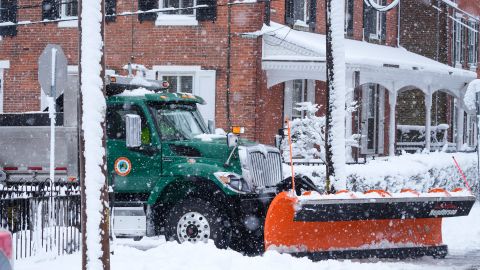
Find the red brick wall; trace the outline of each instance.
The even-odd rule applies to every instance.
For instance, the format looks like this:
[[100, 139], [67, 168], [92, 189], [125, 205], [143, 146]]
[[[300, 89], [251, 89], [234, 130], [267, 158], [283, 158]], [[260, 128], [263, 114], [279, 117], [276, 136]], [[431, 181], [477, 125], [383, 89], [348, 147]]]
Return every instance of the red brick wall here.
[[[400, 42], [403, 47], [412, 52], [434, 59], [438, 57], [438, 61], [445, 63], [448, 63], [449, 41], [447, 26], [447, 18], [445, 13], [439, 13], [437, 19], [437, 10], [433, 8], [430, 4], [424, 1], [412, 0], [401, 0], [401, 14], [400, 18], [401, 34]], [[438, 48], [438, 56], [437, 53], [437, 40], [439, 41]]]
[[[199, 26], [155, 26], [155, 22], [147, 21], [139, 24], [137, 16], [118, 16], [115, 21], [106, 25], [106, 68], [122, 71], [122, 66], [132, 60], [150, 67], [154, 65], [199, 65], [206, 69], [215, 69], [217, 73], [216, 91], [217, 95], [216, 107], [217, 126], [226, 128], [226, 101], [227, 21], [227, 7], [219, 6], [217, 22], [201, 22]], [[78, 28], [61, 28], [55, 23], [18, 26], [18, 35], [12, 38], [4, 37], [0, 44], [0, 60], [10, 60], [10, 68], [4, 73], [4, 111], [9, 112], [16, 112], [38, 110], [40, 103], [40, 90], [37, 81], [37, 58], [48, 43], [60, 44], [67, 55], [69, 65], [78, 65]], [[263, 21], [263, 2], [232, 6], [232, 15], [231, 98], [232, 124], [246, 126], [248, 137], [253, 138], [255, 126], [254, 116], [256, 112], [257, 71], [258, 65], [257, 60], [260, 56], [260, 39], [248, 39], [240, 37], [239, 33], [255, 31], [261, 28]], [[41, 19], [40, 9], [31, 9], [27, 10], [19, 10], [19, 21], [37, 21]], [[118, 0], [117, 5], [117, 13], [137, 9], [137, 1], [126, 1]], [[19, 6], [42, 2], [38, 0], [34, 1], [19, 0]], [[220, 0], [218, 5], [224, 5], [226, 1]]]
[[[137, 16], [127, 16], [117, 17], [115, 22], [106, 25], [106, 67], [123, 73], [122, 67], [130, 61], [143, 64], [150, 68], [154, 65], [198, 65], [205, 69], [216, 69], [216, 118], [218, 127], [227, 128], [226, 90], [227, 50], [227, 13], [226, 0], [218, 0], [218, 20], [214, 22], [203, 22], [196, 26], [155, 26], [154, 22], [148, 21], [139, 23]], [[262, 27], [264, 3], [252, 3], [232, 6], [231, 95], [231, 124], [246, 127], [246, 137], [268, 143], [273, 143], [273, 136], [282, 125], [283, 119], [283, 98], [284, 84], [279, 84], [267, 90], [265, 73], [261, 68], [261, 38], [243, 38], [238, 34], [258, 30]], [[17, 112], [38, 110], [40, 106], [40, 90], [37, 81], [37, 61], [41, 52], [48, 43], [60, 44], [67, 55], [69, 65], [78, 65], [78, 28], [59, 28], [56, 23], [18, 26], [18, 35], [12, 38], [5, 37], [0, 42], [0, 60], [10, 60], [10, 69], [5, 70], [4, 79], [5, 92], [4, 107], [5, 112]], [[360, 41], [363, 37], [363, 0], [354, 0], [354, 38]], [[393, 10], [387, 14], [387, 45], [396, 45], [396, 34], [397, 11]], [[325, 34], [325, 1], [317, 0], [317, 23], [316, 32]], [[272, 20], [280, 23], [284, 23], [285, 1], [272, 1]], [[37, 21], [41, 19], [41, 9], [19, 10], [19, 20]], [[316, 81], [316, 98], [321, 107], [320, 114], [324, 114], [325, 106], [325, 83]], [[137, 1], [117, 0], [117, 13], [137, 10]], [[19, 6], [39, 4], [41, 0], [18, 0]]]

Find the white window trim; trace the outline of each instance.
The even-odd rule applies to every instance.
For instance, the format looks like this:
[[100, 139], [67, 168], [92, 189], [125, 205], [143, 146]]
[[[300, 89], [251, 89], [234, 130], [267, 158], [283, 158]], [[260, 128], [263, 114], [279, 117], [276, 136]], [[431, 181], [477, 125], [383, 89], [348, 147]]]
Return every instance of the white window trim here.
[[[196, 11], [194, 8], [194, 13], [193, 15], [181, 14], [172, 14], [158, 13], [155, 23], [156, 26], [196, 26], [198, 25], [198, 21], [196, 19]], [[164, 0], [159, 0], [159, 7], [162, 8], [163, 6]], [[194, 0], [193, 6], [197, 5], [196, 4], [196, 0]]]
[[4, 111], [4, 70], [10, 68], [10, 61], [8, 60], [0, 60], [0, 113], [3, 113]]
[[[381, 40], [382, 34], [382, 23], [383, 25], [382, 19], [382, 15], [380, 11], [376, 11], [376, 16], [375, 29], [375, 33], [370, 33], [369, 39], [380, 40]], [[373, 0], [376, 2], [374, 3], [380, 4], [380, 1], [382, 0]], [[372, 36], [373, 35], [375, 36]]]
[[[66, 16], [65, 14], [67, 5], [63, 4], [61, 4], [60, 13], [60, 19], [71, 19], [73, 20], [65, 21], [59, 21], [58, 23], [58, 27], [63, 28], [74, 28], [78, 27], [78, 16]], [[66, 0], [62, 0], [62, 2], [64, 1]], [[69, 1], [71, 0], [67, 0]]]
[[192, 91], [194, 95], [199, 95], [206, 101], [206, 105], [200, 105], [199, 110], [202, 114], [205, 120], [210, 120], [215, 121], [216, 109], [216, 70], [204, 70], [199, 66], [156, 65], [154, 65], [151, 70], [147, 71], [147, 79], [157, 79], [157, 76], [193, 76]]

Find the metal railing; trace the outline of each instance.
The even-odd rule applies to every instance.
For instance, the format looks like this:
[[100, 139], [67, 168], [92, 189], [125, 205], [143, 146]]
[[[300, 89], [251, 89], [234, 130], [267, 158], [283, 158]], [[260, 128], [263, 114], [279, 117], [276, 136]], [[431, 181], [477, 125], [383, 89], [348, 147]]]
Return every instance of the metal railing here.
[[0, 227], [9, 230], [13, 235], [13, 244], [15, 253], [15, 259], [24, 258], [48, 253], [60, 255], [72, 253], [80, 249], [80, 242], [81, 236], [80, 231], [80, 196], [77, 192], [72, 190], [65, 192], [65, 188], [57, 187], [50, 189], [44, 187], [26, 186], [20, 187], [4, 187], [0, 192]]

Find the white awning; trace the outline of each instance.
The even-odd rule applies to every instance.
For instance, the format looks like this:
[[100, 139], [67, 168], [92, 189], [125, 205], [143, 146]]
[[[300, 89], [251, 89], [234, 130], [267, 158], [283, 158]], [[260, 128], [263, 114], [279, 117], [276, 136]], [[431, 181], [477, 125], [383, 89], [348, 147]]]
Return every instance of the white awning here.
[[[353, 76], [354, 72], [359, 72], [358, 84], [377, 83], [382, 85], [393, 93], [403, 90], [417, 88], [428, 94], [441, 90], [448, 92], [454, 96], [459, 98], [463, 97], [467, 84], [477, 77], [477, 73], [452, 67], [423, 56], [410, 52], [403, 48], [378, 45], [366, 42], [345, 39], [345, 54], [347, 66], [346, 79], [347, 87], [351, 90], [355, 84]], [[264, 26], [261, 31], [247, 34], [263, 36], [262, 67], [267, 73], [267, 82], [269, 87], [282, 82], [295, 79], [312, 79], [325, 81], [326, 75], [325, 68], [326, 46], [326, 35], [293, 30], [287, 26], [272, 22], [270, 26]]]

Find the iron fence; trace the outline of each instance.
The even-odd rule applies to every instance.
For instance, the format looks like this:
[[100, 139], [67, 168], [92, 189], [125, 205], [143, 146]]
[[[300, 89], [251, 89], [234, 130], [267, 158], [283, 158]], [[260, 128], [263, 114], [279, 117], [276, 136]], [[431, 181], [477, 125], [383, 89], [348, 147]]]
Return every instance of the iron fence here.
[[54, 253], [60, 255], [72, 253], [80, 249], [80, 241], [81, 237], [80, 232], [80, 196], [76, 188], [56, 187], [50, 188], [47, 186], [12, 186], [0, 188], [0, 227], [9, 230], [13, 235], [13, 242], [15, 253], [15, 258], [18, 259], [48, 253]]

